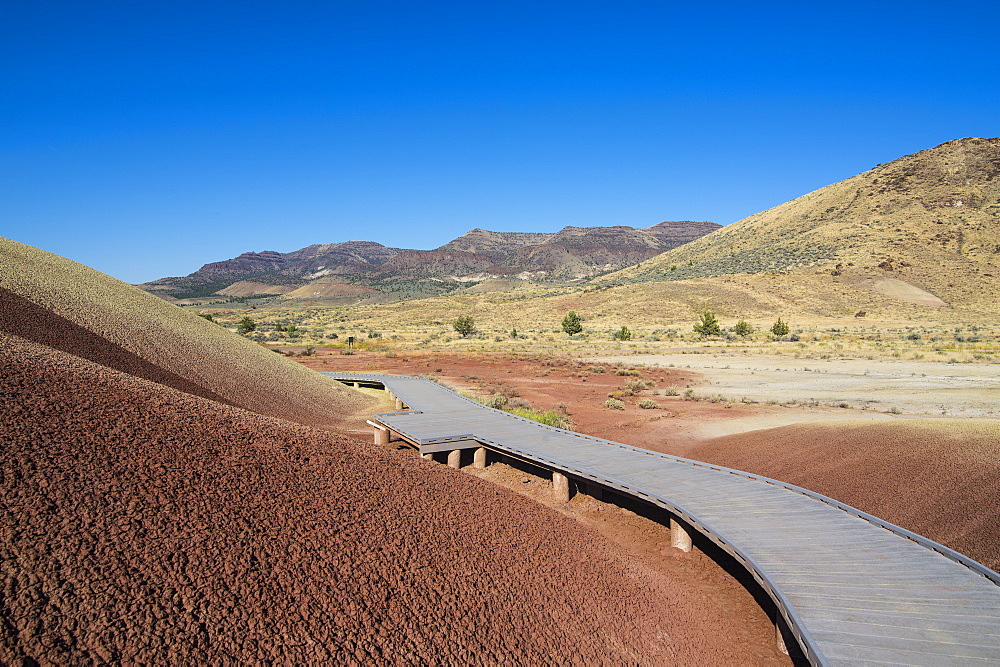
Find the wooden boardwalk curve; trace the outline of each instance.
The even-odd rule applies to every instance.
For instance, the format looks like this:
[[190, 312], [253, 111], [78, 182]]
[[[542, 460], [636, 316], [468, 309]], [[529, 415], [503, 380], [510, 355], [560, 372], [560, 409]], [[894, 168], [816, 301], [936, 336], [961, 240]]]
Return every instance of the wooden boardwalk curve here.
[[543, 425], [483, 406], [424, 378], [358, 373], [326, 373], [337, 380], [384, 387], [410, 410], [376, 415], [373, 422], [399, 435], [424, 453], [481, 447], [530, 462], [585, 483], [593, 483], [661, 506], [725, 550], [745, 566], [771, 598], [807, 659], [814, 664], [1000, 664], [1000, 575], [946, 547], [814, 492], [756, 475], [649, 451]]

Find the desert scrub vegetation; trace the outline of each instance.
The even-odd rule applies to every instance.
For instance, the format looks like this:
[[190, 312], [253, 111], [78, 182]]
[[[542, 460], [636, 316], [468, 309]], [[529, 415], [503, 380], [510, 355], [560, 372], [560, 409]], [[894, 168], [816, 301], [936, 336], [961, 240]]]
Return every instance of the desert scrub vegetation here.
[[567, 430], [573, 430], [574, 422], [564, 413], [554, 410], [538, 410], [530, 407], [518, 406], [507, 411], [512, 414], [550, 426]]
[[478, 397], [466, 396], [491, 408], [504, 411], [517, 416], [550, 426], [567, 430], [573, 430], [574, 423], [563, 410], [541, 410], [533, 408], [522, 400], [511, 401], [509, 397], [499, 392], [486, 397]]
[[624, 396], [633, 396], [644, 390], [650, 388], [653, 384], [652, 382], [637, 378], [633, 378], [627, 381], [621, 392]]
[[619, 330], [615, 331], [612, 335], [612, 340], [628, 341], [632, 339], [632, 333], [624, 324]]
[[733, 333], [738, 336], [742, 338], [746, 337], [753, 333], [753, 327], [747, 321], [740, 319], [733, 328]]
[[625, 403], [617, 398], [609, 398], [602, 404], [605, 408], [617, 410], [625, 410]]
[[645, 398], [638, 403], [638, 407], [642, 409], [659, 409], [660, 406], [658, 402], [651, 398]]

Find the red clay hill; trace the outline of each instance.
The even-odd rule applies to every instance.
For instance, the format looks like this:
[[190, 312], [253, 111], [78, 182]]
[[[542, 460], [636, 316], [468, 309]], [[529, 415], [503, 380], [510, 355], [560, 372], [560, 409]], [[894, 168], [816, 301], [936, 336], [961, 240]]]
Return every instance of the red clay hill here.
[[[229, 333], [219, 338], [204, 320], [176, 318], [161, 325], [149, 310], [108, 309], [131, 289], [72, 263], [5, 240], [0, 243], [0, 498], [0, 664], [281, 662], [286, 663], [531, 663], [628, 664], [772, 662], [776, 657], [753, 652], [733, 641], [741, 629], [712, 611], [709, 601], [685, 594], [683, 582], [665, 580], [595, 533], [521, 496], [437, 464], [299, 423], [336, 424], [369, 400], [343, 387], [328, 388], [272, 365], [277, 381], [265, 392], [266, 375], [246, 375], [245, 342]], [[289, 387], [294, 400], [328, 398], [326, 412], [314, 419], [279, 396]], [[184, 326], [203, 333], [189, 336], [190, 349], [161, 337], [185, 336]]]

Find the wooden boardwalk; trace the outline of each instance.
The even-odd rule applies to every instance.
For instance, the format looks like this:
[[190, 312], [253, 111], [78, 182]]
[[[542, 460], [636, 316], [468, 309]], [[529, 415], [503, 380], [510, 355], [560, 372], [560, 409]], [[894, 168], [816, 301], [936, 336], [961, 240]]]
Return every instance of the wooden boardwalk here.
[[392, 431], [425, 453], [482, 447], [533, 463], [583, 483], [596, 484], [661, 506], [732, 555], [750, 572], [771, 598], [807, 659], [814, 664], [1000, 664], [1000, 575], [941, 545], [821, 495], [760, 476], [636, 448], [543, 425], [487, 408], [424, 378], [358, 373], [327, 373], [342, 381], [385, 387], [410, 410], [376, 415], [373, 423]]

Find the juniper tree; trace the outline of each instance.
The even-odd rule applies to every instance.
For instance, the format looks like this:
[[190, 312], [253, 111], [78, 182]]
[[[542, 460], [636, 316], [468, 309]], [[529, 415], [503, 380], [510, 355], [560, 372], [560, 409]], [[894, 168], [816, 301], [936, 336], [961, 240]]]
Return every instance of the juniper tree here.
[[700, 322], [694, 325], [694, 331], [703, 337], [716, 335], [720, 337], [723, 333], [719, 324], [714, 314], [710, 311], [705, 311], [701, 316]]
[[254, 321], [248, 316], [244, 316], [239, 323], [237, 328], [237, 332], [241, 334], [245, 334], [256, 330], [256, 325]]
[[475, 332], [475, 324], [474, 319], [471, 315], [463, 314], [458, 317], [453, 324], [453, 328], [463, 337], [470, 335]]
[[772, 334], [780, 338], [789, 334], [790, 330], [789, 326], [779, 317], [777, 321], [773, 324], [770, 330]]
[[574, 311], [569, 311], [562, 321], [562, 330], [571, 336], [580, 333], [583, 329], [580, 316]]
[[627, 341], [631, 339], [632, 335], [631, 331], [624, 324], [618, 331], [614, 332], [613, 337], [614, 339], [623, 341]]

